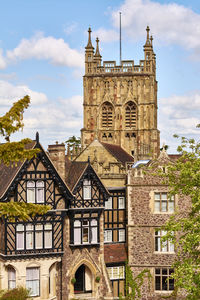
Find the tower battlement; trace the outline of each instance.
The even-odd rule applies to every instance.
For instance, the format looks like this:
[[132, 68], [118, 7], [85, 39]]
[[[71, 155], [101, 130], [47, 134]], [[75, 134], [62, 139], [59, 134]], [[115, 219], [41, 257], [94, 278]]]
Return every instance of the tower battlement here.
[[150, 27], [146, 27], [147, 32], [146, 41], [143, 47], [144, 51], [144, 59], [139, 61], [139, 65], [135, 65], [133, 60], [122, 60], [119, 66], [114, 60], [102, 61], [102, 57], [99, 49], [99, 38], [96, 39], [96, 49], [93, 47], [91, 37], [91, 27], [88, 31], [88, 42], [85, 48], [85, 74], [83, 78], [84, 94], [84, 125], [81, 131], [82, 138], [81, 139], [83, 148], [90, 144], [95, 138], [102, 142], [118, 145], [125, 150], [136, 159], [148, 158], [157, 156], [159, 152], [159, 132], [157, 129], [157, 92], [156, 69], [156, 56], [153, 50], [153, 38], [149, 36]]

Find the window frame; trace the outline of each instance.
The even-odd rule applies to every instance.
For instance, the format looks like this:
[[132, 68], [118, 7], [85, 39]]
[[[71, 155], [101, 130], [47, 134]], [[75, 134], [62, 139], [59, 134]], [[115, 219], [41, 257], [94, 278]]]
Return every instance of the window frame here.
[[[105, 267], [107, 268], [108, 275], [110, 280], [121, 280], [125, 279], [125, 267], [124, 265], [121, 265], [117, 266], [109, 266]], [[117, 276], [114, 276], [114, 270], [118, 271], [116, 272]], [[120, 268], [122, 268], [122, 270], [120, 273]]]
[[[49, 249], [53, 249], [53, 227], [51, 222], [45, 222], [47, 223], [41, 222], [37, 222], [39, 223], [20, 223], [16, 225], [16, 251], [27, 251], [32, 250]], [[43, 234], [41, 238], [42, 242], [42, 246], [40, 247], [37, 246], [37, 240], [38, 232]], [[48, 241], [49, 239], [49, 231], [51, 234], [51, 248], [50, 246], [46, 247], [46, 241], [48, 235]], [[22, 236], [23, 246], [19, 248], [18, 245], [19, 238], [20, 234]], [[31, 235], [31, 242], [30, 242], [28, 236]], [[49, 224], [51, 228], [46, 229]], [[18, 226], [22, 226], [22, 230], [17, 229], [21, 227]], [[41, 229], [36, 228], [41, 225]], [[29, 242], [33, 245], [29, 246]]]
[[[12, 290], [12, 289], [16, 288], [16, 271], [14, 267], [10, 266], [9, 265], [7, 269], [8, 279], [8, 290]], [[15, 285], [11, 287], [12, 284], [10, 286], [10, 283], [15, 283], [13, 284]], [[14, 273], [14, 279], [11, 278]]]
[[[169, 279], [170, 275], [174, 272], [174, 270], [173, 268], [165, 267], [159, 267], [154, 269], [154, 288], [155, 292], [172, 292], [174, 290], [174, 279]], [[163, 286], [165, 283], [167, 286], [166, 290], [165, 288], [164, 290]], [[160, 287], [158, 290], [157, 285], [159, 284], [159, 280], [160, 282]], [[173, 289], [170, 289], [170, 284], [171, 284], [173, 285]], [[163, 282], [163, 278], [166, 277], [165, 282]], [[163, 274], [164, 272], [165, 269], [166, 274]], [[160, 280], [159, 279], [156, 278], [160, 278]], [[171, 283], [169, 282], [171, 281]], [[161, 273], [158, 273], [159, 272]]]
[[84, 179], [83, 182], [83, 200], [91, 200], [92, 198], [92, 189], [91, 180], [89, 179]]
[[[41, 204], [45, 204], [45, 181], [40, 179], [35, 180], [31, 179], [32, 180], [27, 180], [26, 185], [26, 202], [29, 203]], [[40, 200], [40, 195], [39, 191], [42, 191], [42, 197]], [[30, 202], [30, 198], [33, 198], [32, 202], [31, 200]], [[30, 194], [31, 196], [28, 195]]]
[[[72, 235], [71, 242], [72, 240], [72, 245], [77, 246], [88, 245], [92, 245], [99, 244], [99, 222], [98, 218], [76, 218], [71, 221], [72, 230]], [[84, 241], [84, 231], [85, 231], [87, 236], [87, 240]], [[94, 237], [95, 235], [95, 239], [93, 239]], [[84, 223], [85, 221], [85, 225]]]
[[[154, 192], [154, 213], [157, 214], [173, 214], [175, 211], [175, 197], [173, 194], [170, 199], [168, 196], [169, 192]], [[173, 207], [170, 208], [170, 203]], [[158, 208], [159, 205], [159, 210]], [[165, 209], [166, 207], [166, 211]]]
[[[173, 243], [169, 240], [166, 241], [162, 243], [161, 240], [161, 239], [166, 233], [166, 231], [162, 230], [155, 229], [154, 234], [154, 248], [156, 253], [175, 253], [174, 248], [174, 243]], [[165, 250], [166, 248], [166, 252]]]
[[105, 201], [105, 208], [106, 210], [113, 209], [113, 201], [112, 197], [109, 197], [107, 201]]
[[[33, 297], [39, 297], [40, 295], [40, 267], [27, 267], [26, 270], [26, 288], [29, 289], [30, 289], [30, 296]], [[38, 278], [34, 279], [28, 279], [27, 281], [27, 270], [34, 270], [32, 269], [37, 269], [38, 273]], [[27, 282], [35, 282], [37, 281], [38, 283], [37, 292], [36, 294], [32, 294], [31, 291], [31, 289], [28, 285], [27, 287]], [[36, 272], [36, 270], [32, 275], [34, 274], [35, 276]]]
[[[104, 243], [112, 243], [113, 241], [113, 233], [112, 229], [105, 229], [104, 232]], [[110, 235], [111, 232], [111, 237], [112, 238], [108, 239], [108, 231]]]
[[[118, 209], [125, 209], [125, 197], [123, 196], [119, 196], [118, 199]], [[123, 198], [123, 205], [120, 204], [120, 200], [122, 200]]]

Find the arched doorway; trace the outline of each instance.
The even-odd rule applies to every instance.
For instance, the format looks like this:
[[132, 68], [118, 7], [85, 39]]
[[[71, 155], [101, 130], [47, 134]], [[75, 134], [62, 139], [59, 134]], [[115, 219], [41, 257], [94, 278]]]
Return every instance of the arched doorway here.
[[92, 291], [92, 274], [89, 268], [83, 264], [77, 270], [75, 274], [75, 277], [76, 281], [74, 285], [74, 293], [91, 293]]

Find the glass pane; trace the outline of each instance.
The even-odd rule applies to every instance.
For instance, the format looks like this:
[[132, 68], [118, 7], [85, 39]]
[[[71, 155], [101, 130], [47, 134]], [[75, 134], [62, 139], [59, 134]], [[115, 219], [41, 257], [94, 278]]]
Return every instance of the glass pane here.
[[124, 271], [124, 266], [119, 266], [119, 277], [120, 279], [124, 279], [125, 278]]
[[174, 290], [174, 279], [169, 279], [169, 290]]
[[74, 244], [81, 244], [81, 228], [74, 228]]
[[162, 201], [161, 206], [161, 210], [162, 212], [166, 212], [167, 210], [167, 201]]
[[167, 252], [168, 251], [167, 246], [167, 241], [162, 241], [162, 250], [163, 252]]
[[160, 269], [156, 269], [155, 272], [156, 274], [160, 274]]
[[174, 244], [171, 242], [169, 242], [169, 250], [170, 252], [174, 252]]
[[106, 201], [105, 202], [105, 209], [112, 209], [112, 197], [111, 197]]
[[155, 239], [155, 251], [161, 251], [160, 244], [160, 239], [161, 238], [157, 237]]
[[51, 230], [52, 228], [52, 224], [48, 223], [47, 224], [46, 223], [44, 227], [45, 229], [46, 230]]
[[155, 199], [156, 200], [160, 200], [160, 193], [155, 193], [154, 197], [155, 196], [154, 200]]
[[44, 240], [45, 246], [43, 247], [48, 248], [52, 248], [52, 231], [48, 230], [50, 231], [45, 231], [44, 236]]
[[44, 188], [38, 188], [36, 189], [37, 199], [37, 203], [44, 203]]
[[24, 232], [17, 232], [17, 250], [25, 249], [24, 248]]
[[118, 267], [113, 267], [113, 279], [118, 279], [119, 277], [118, 271], [119, 273]]
[[91, 199], [91, 186], [83, 186], [83, 196], [84, 200], [87, 200]]
[[81, 226], [81, 222], [79, 220], [75, 220], [74, 223], [74, 227], [80, 227]]
[[155, 202], [155, 212], [160, 212], [160, 202], [156, 201]]
[[27, 188], [27, 203], [35, 203], [35, 189], [33, 188]]
[[168, 211], [170, 212], [174, 212], [174, 202], [173, 201], [169, 201], [168, 204]]
[[84, 227], [86, 228], [82, 228], [83, 235], [82, 238], [83, 243], [88, 243], [89, 241], [89, 237], [88, 236], [89, 230], [88, 229], [90, 228]]
[[38, 267], [34, 267], [32, 268], [27, 268], [26, 271], [26, 279], [29, 280], [34, 280], [39, 279], [39, 269]]
[[91, 230], [91, 243], [97, 243], [97, 227], [92, 227]]
[[43, 230], [43, 225], [41, 224], [37, 224], [35, 227], [36, 232], [37, 230], [40, 231], [38, 230]]
[[26, 231], [33, 231], [33, 225], [31, 224], [27, 224], [26, 227]]
[[91, 221], [91, 226], [97, 226], [97, 220], [93, 219]]
[[35, 187], [35, 182], [33, 181], [28, 181], [27, 183], [27, 187]]
[[167, 285], [167, 278], [168, 277], [164, 276], [162, 278], [162, 290], [168, 290]]
[[119, 197], [119, 209], [124, 209], [125, 207], [125, 198], [123, 197]]
[[15, 280], [16, 278], [16, 272], [14, 268], [10, 267], [9, 269], [8, 267], [8, 279], [11, 280]]
[[33, 249], [33, 232], [26, 232], [26, 249]]
[[19, 231], [24, 231], [24, 225], [20, 224], [19, 223], [16, 227], [16, 229], [19, 233]]
[[36, 241], [35, 240], [36, 244], [35, 247], [36, 249], [40, 249], [43, 248], [43, 232], [41, 231], [39, 231], [35, 233], [35, 237]]
[[34, 280], [30, 281], [26, 281], [26, 288], [29, 289], [30, 289], [30, 296], [39, 296], [39, 280]]
[[120, 230], [119, 231], [119, 241], [121, 242], [125, 241], [125, 231], [126, 230], [122, 229]]
[[155, 281], [155, 290], [161, 290], [161, 287], [160, 276], [156, 276]]
[[44, 182], [42, 181], [37, 181], [36, 183], [36, 187], [44, 187]]
[[161, 196], [162, 201], [163, 200], [167, 200], [167, 193], [162, 193]]
[[163, 275], [167, 275], [167, 269], [162, 269], [162, 273]]

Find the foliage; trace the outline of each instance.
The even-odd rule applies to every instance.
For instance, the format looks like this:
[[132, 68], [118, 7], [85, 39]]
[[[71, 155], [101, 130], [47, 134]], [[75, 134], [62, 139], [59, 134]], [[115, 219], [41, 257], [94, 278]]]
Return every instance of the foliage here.
[[29, 216], [33, 217], [36, 215], [43, 215], [47, 213], [47, 212], [50, 208], [50, 206], [46, 205], [42, 205], [38, 204], [38, 205], [31, 203], [18, 202], [14, 202], [2, 203], [1, 201], [0, 206], [0, 217], [4, 217], [11, 221], [16, 217], [23, 221], [28, 221], [29, 217]]
[[15, 102], [8, 112], [4, 116], [0, 117], [0, 135], [5, 139], [6, 143], [0, 145], [0, 161], [7, 165], [11, 165], [9, 164], [20, 160], [29, 159], [36, 155], [40, 151], [37, 149], [26, 149], [25, 146], [33, 141], [29, 139], [24, 139], [19, 142], [10, 142], [10, 138], [11, 134], [23, 129], [24, 126], [23, 121], [23, 114], [25, 109], [27, 109], [30, 103], [30, 99], [29, 96], [25, 96], [25, 97]]
[[96, 279], [95, 279], [97, 283], [100, 282], [100, 278], [101, 280], [100, 276], [96, 276]]
[[137, 276], [133, 277], [132, 271], [130, 266], [127, 264], [126, 263], [125, 272], [126, 276], [125, 283], [125, 294], [124, 298], [121, 294], [119, 297], [120, 300], [133, 300], [140, 299], [141, 297], [141, 288], [144, 282], [144, 279], [147, 278], [149, 285], [149, 289], [150, 287], [151, 275], [149, 270], [147, 269], [145, 269], [138, 274]]
[[72, 278], [71, 281], [72, 284], [75, 284], [76, 282], [76, 278]]
[[181, 139], [181, 144], [177, 149], [181, 156], [176, 162], [169, 165], [167, 169], [167, 173], [162, 174], [165, 183], [169, 185], [170, 189], [170, 194], [174, 195], [178, 194], [180, 199], [191, 199], [187, 214], [184, 214], [178, 211], [172, 216], [163, 228], [167, 233], [163, 240], [171, 239], [174, 242], [177, 253], [177, 257], [173, 267], [174, 267], [174, 273], [172, 276], [175, 280], [175, 293], [177, 294], [181, 289], [185, 289], [187, 295], [185, 299], [196, 300], [200, 299], [200, 271], [199, 267], [200, 263], [200, 143], [195, 141], [194, 139], [187, 139], [183, 137]]
[[[41, 150], [37, 149], [28, 149], [29, 145], [33, 140], [28, 139], [24, 139], [18, 142], [10, 142], [10, 135], [24, 128], [23, 119], [23, 114], [25, 109], [27, 109], [30, 103], [30, 99], [29, 96], [25, 96], [25, 97], [15, 102], [8, 112], [4, 116], [0, 117], [0, 135], [5, 139], [6, 143], [0, 145], [0, 162], [2, 162], [7, 166], [15, 164], [19, 161], [23, 161], [26, 159], [30, 159], [35, 156]], [[13, 217], [17, 217], [22, 220], [27, 221], [30, 216], [34, 216], [37, 214], [41, 215], [46, 213], [50, 208], [49, 206], [38, 205], [29, 203], [22, 203], [10, 202], [8, 203], [0, 203], [0, 217], [6, 217], [10, 219]]]
[[18, 288], [13, 289], [3, 292], [3, 294], [0, 298], [0, 300], [25, 300], [29, 298], [29, 290], [26, 289], [22, 287], [18, 287]]
[[81, 143], [81, 141], [80, 137], [77, 137], [73, 136], [71, 137], [65, 142], [69, 147], [71, 151], [74, 146], [76, 151], [79, 147]]

